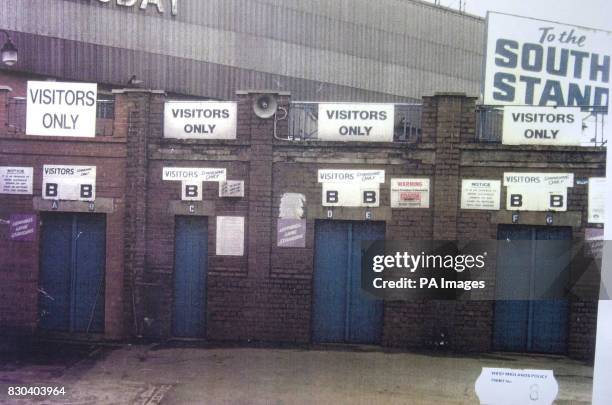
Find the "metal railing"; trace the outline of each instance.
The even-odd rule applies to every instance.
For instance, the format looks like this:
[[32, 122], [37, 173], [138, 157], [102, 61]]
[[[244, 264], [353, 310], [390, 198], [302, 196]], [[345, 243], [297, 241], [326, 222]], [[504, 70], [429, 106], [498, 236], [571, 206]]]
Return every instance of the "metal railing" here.
[[[603, 146], [607, 144], [607, 140], [605, 134], [606, 125], [610, 125], [606, 121], [606, 117], [608, 113], [608, 108], [600, 106], [584, 106], [580, 108], [580, 118], [582, 121], [582, 146]], [[480, 105], [476, 107], [476, 141], [486, 143], [502, 143], [504, 109], [500, 106]]]
[[[318, 123], [318, 102], [291, 102], [288, 115], [289, 135], [289, 140], [295, 140], [299, 141], [308, 140], [318, 140], [318, 135], [317, 131]], [[422, 104], [395, 104], [394, 142], [398, 142], [413, 143], [420, 142], [422, 134], [421, 120]]]
[[[113, 136], [113, 131], [115, 108], [115, 103], [114, 99], [98, 99], [96, 105], [96, 136]], [[17, 133], [25, 133], [26, 127], [26, 97], [11, 97], [7, 103], [7, 126], [13, 131]]]

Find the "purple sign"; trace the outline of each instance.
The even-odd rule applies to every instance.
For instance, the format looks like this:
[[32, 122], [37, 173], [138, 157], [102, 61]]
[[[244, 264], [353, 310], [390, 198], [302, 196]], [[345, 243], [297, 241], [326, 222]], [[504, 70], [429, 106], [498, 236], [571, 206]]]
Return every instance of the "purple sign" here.
[[10, 237], [10, 240], [19, 241], [34, 241], [36, 238], [37, 220], [37, 216], [34, 214], [10, 214], [10, 229], [9, 233]]
[[301, 248], [305, 247], [306, 221], [305, 219], [297, 219], [279, 218], [277, 225], [277, 247], [296, 247]]

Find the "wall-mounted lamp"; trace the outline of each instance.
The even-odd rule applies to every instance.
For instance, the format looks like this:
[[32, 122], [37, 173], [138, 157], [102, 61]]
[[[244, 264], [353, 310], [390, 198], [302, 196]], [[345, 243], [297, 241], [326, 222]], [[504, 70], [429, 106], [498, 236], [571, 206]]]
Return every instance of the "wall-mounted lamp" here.
[[13, 43], [8, 32], [4, 30], [0, 30], [0, 32], [4, 33], [7, 39], [6, 41], [0, 50], [1, 59], [2, 63], [8, 66], [12, 66], [17, 62], [18, 58], [18, 52], [17, 48]]

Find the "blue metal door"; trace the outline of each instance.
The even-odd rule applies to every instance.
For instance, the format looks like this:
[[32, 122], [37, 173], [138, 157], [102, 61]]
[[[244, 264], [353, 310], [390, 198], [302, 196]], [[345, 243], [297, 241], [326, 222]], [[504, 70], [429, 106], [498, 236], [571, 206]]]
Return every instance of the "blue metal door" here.
[[205, 337], [206, 310], [206, 281], [208, 256], [207, 217], [185, 216], [177, 216], [175, 230], [175, 263], [174, 286], [174, 311], [173, 334], [178, 337]]
[[385, 236], [385, 224], [380, 222], [317, 221], [315, 233], [315, 255], [313, 319], [313, 340], [317, 342], [338, 342], [379, 344], [382, 327], [383, 307], [382, 301], [372, 298], [361, 290], [361, 242], [368, 240], [383, 240]]
[[[571, 245], [571, 227], [544, 227], [509, 225], [500, 225], [498, 231], [498, 240], [513, 240], [512, 244], [500, 244], [498, 248], [496, 280], [497, 293], [509, 293], [512, 289], [512, 296], [520, 295], [526, 299], [518, 301], [497, 301], [495, 305], [494, 334], [494, 349], [506, 351], [552, 353], [565, 353], [567, 349], [567, 338], [569, 306], [566, 299], [550, 300], [532, 300], [552, 293], [557, 296], [562, 295], [569, 276], [569, 253]], [[558, 241], [554, 243], [545, 242], [551, 240]]]
[[105, 240], [105, 216], [92, 214], [63, 214], [49, 213], [43, 215], [41, 256], [40, 295], [39, 305], [40, 319], [39, 325], [42, 329], [60, 331], [95, 333], [104, 332], [104, 277], [106, 245]]

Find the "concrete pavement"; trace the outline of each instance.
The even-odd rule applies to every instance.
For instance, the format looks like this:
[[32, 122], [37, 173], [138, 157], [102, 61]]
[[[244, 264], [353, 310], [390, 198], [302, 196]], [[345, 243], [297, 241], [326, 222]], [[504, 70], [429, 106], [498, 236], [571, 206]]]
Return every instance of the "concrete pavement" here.
[[[553, 369], [560, 386], [557, 404], [590, 404], [593, 367], [561, 357], [497, 354], [469, 357], [421, 354], [341, 347], [276, 349], [272, 348], [182, 348], [146, 346], [125, 346], [120, 348], [96, 353], [70, 365], [39, 365], [35, 363], [0, 367], [0, 403], [120, 404], [342, 404], [478, 404], [473, 385], [482, 367]], [[66, 395], [60, 397], [6, 398], [7, 385], [40, 385], [66, 386]]]

